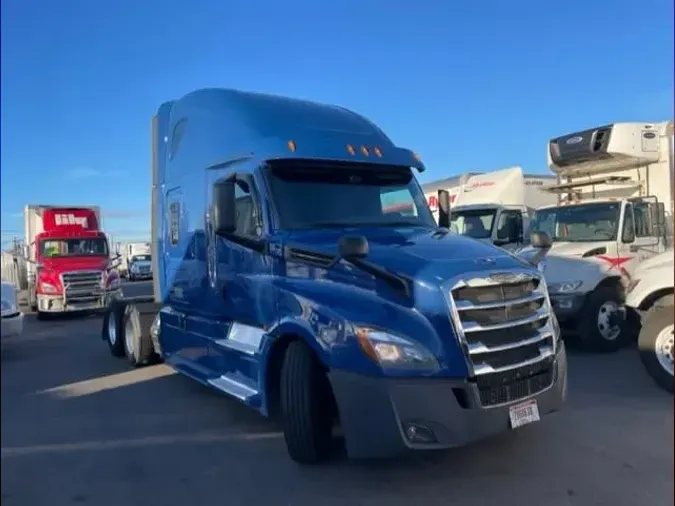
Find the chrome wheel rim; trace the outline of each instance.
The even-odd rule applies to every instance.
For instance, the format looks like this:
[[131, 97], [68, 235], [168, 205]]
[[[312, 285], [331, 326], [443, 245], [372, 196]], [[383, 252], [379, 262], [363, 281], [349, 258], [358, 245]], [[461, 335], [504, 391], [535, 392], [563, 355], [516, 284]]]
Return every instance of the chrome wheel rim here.
[[654, 352], [661, 367], [672, 376], [674, 371], [673, 362], [673, 349], [675, 341], [674, 334], [674, 325], [672, 324], [667, 326], [659, 332], [656, 339]]

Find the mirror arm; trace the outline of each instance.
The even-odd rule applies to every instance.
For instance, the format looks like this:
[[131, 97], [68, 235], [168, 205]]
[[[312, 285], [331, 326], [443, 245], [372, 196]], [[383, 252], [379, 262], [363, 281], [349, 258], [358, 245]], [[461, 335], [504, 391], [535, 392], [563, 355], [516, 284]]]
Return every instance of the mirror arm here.
[[411, 298], [411, 287], [409, 281], [403, 277], [390, 272], [376, 265], [359, 258], [344, 258], [344, 260], [376, 278], [380, 279], [396, 290], [400, 290], [407, 298]]
[[267, 254], [269, 243], [267, 239], [254, 237], [244, 236], [233, 233], [220, 233], [218, 235], [234, 243], [262, 254]]

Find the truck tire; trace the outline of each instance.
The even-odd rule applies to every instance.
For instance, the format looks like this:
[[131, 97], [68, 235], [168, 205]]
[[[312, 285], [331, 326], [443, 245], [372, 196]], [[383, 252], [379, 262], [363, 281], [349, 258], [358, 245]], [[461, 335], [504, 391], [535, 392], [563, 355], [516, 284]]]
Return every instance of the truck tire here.
[[601, 286], [592, 292], [586, 301], [579, 323], [578, 334], [581, 346], [588, 351], [599, 353], [614, 353], [624, 346], [630, 332], [625, 323], [625, 312], [622, 307], [623, 302], [620, 286]]
[[115, 357], [123, 357], [125, 353], [124, 347], [123, 318], [126, 303], [121, 301], [113, 301], [105, 311], [103, 319], [102, 338], [107, 341], [111, 354]]
[[155, 362], [157, 358], [151, 338], [150, 333], [150, 328], [155, 314], [142, 314], [136, 304], [127, 304], [123, 314], [123, 335], [124, 353], [130, 364], [134, 367], [139, 367], [150, 364]]
[[302, 464], [312, 464], [325, 460], [330, 452], [332, 441], [332, 410], [326, 408], [326, 401], [331, 395], [326, 395], [325, 387], [330, 388], [326, 374], [322, 371], [320, 365], [309, 348], [302, 341], [295, 341], [290, 343], [286, 350], [281, 371], [280, 384], [281, 408], [283, 431], [288, 453], [293, 460]]
[[641, 360], [647, 372], [659, 387], [668, 392], [673, 393], [673, 355], [674, 339], [673, 306], [655, 306], [646, 313], [638, 339], [638, 347]]

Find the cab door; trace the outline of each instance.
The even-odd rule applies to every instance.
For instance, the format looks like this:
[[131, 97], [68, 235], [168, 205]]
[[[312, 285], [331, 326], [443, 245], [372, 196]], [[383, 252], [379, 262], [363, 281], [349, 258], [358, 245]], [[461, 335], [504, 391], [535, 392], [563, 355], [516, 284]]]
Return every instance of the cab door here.
[[633, 205], [633, 210], [635, 225], [635, 241], [632, 248], [632, 252], [636, 253], [638, 261], [643, 261], [663, 251], [664, 245], [659, 233], [658, 218], [659, 207], [657, 199], [652, 196], [630, 200]]

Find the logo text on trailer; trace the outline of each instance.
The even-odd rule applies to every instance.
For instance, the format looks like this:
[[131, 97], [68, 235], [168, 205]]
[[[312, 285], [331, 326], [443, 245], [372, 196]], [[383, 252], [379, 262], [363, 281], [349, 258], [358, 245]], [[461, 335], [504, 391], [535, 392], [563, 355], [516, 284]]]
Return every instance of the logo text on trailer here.
[[86, 217], [78, 217], [71, 213], [69, 214], [55, 214], [55, 221], [56, 225], [79, 225], [84, 228], [88, 228], [88, 221]]

